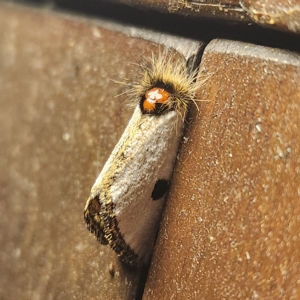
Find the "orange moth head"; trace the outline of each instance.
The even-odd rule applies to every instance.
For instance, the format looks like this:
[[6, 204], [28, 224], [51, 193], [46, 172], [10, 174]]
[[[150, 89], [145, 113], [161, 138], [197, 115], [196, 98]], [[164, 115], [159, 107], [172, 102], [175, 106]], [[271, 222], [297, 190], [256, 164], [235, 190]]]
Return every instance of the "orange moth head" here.
[[142, 65], [143, 71], [140, 82], [133, 84], [131, 91], [135, 103], [138, 103], [142, 114], [158, 116], [166, 114], [171, 111], [175, 111], [184, 121], [188, 110], [189, 103], [194, 101], [195, 90], [199, 87], [196, 83], [196, 71], [189, 73], [186, 63], [183, 57], [180, 58], [178, 54], [166, 51], [167, 52], [159, 53], [158, 57], [154, 56], [147, 61]]
[[162, 88], [155, 87], [145, 92], [145, 97], [142, 102], [142, 108], [145, 113], [150, 113], [156, 114], [163, 104], [166, 104], [170, 97], [170, 94], [166, 89]]

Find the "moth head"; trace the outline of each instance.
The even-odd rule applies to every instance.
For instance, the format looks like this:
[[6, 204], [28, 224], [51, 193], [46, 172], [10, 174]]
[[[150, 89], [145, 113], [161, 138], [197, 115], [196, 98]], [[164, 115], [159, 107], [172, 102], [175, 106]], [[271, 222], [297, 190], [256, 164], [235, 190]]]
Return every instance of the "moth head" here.
[[140, 108], [143, 114], [147, 114], [160, 115], [165, 113], [171, 110], [174, 110], [172, 95], [173, 89], [167, 86], [163, 85], [157, 85], [147, 90], [143, 96], [141, 96], [140, 104]]

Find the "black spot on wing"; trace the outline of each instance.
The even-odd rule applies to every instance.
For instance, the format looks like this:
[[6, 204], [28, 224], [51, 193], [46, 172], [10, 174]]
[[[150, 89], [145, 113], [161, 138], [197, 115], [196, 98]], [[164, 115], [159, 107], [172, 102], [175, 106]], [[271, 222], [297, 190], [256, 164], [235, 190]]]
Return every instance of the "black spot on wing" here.
[[166, 193], [168, 191], [169, 185], [168, 181], [164, 179], [159, 179], [155, 184], [154, 188], [152, 192], [151, 196], [153, 200], [157, 200], [163, 197]]

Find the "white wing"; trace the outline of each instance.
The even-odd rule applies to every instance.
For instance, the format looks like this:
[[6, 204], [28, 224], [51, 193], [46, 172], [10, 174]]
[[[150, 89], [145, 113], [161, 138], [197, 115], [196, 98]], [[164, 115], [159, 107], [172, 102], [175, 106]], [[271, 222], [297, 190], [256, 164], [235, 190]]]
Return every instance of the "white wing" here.
[[100, 217], [96, 218], [99, 223], [101, 218], [102, 239], [106, 240], [125, 262], [135, 265], [147, 263], [152, 252], [157, 230], [161, 216], [168, 185], [171, 177], [184, 123], [175, 111], [171, 111], [159, 116], [142, 114], [139, 107], [137, 107], [126, 129], [96, 181], [92, 189], [86, 208], [87, 211], [89, 202], [98, 200], [101, 207]]

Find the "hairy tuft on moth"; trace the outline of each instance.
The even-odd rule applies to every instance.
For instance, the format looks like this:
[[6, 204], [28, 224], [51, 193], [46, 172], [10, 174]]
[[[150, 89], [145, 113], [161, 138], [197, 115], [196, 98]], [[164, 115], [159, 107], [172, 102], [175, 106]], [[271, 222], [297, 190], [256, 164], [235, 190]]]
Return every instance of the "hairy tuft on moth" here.
[[189, 105], [194, 99], [195, 92], [199, 85], [196, 81], [196, 72], [189, 73], [186, 66], [186, 62], [173, 52], [163, 52], [157, 56], [153, 56], [142, 64], [142, 72], [140, 82], [134, 84], [128, 93], [131, 102], [135, 107], [133, 115], [120, 139], [103, 168], [92, 188], [84, 210], [84, 217], [88, 230], [94, 234], [101, 244], [109, 244], [125, 264], [133, 266], [140, 266], [148, 263], [151, 257], [156, 236], [177, 153], [178, 147], [180, 142]]

